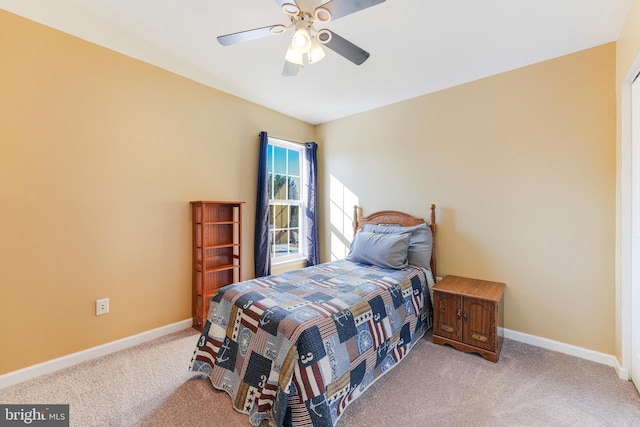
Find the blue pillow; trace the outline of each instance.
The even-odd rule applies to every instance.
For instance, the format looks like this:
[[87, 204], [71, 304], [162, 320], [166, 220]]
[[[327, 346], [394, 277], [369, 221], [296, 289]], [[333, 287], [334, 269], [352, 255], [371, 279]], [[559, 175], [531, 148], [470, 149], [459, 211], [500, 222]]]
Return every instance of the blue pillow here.
[[355, 236], [351, 246], [350, 251], [346, 259], [350, 261], [374, 265], [386, 268], [398, 269], [406, 267], [408, 263], [408, 254], [409, 242], [411, 233], [389, 234], [374, 233], [361, 230]]
[[403, 227], [404, 226], [386, 225], [366, 224], [362, 227], [362, 231], [384, 234], [398, 234], [411, 233], [411, 237], [409, 242], [408, 255], [408, 264], [419, 266], [430, 270], [430, 265], [433, 243], [433, 238], [430, 227], [425, 223], [420, 225]]

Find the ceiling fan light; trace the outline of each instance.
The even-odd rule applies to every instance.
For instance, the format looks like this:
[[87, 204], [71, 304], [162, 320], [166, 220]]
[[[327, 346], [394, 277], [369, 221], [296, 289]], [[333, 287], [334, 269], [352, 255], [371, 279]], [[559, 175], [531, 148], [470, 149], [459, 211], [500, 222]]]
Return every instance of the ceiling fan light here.
[[316, 20], [323, 23], [326, 23], [330, 21], [332, 17], [331, 13], [327, 8], [323, 7], [319, 7], [315, 9], [314, 14]]
[[294, 49], [292, 45], [290, 45], [286, 52], [285, 59], [287, 62], [298, 65], [303, 65], [303, 54]]
[[299, 28], [294, 34], [291, 42], [291, 46], [297, 51], [302, 54], [308, 52], [311, 45], [311, 37], [308, 31], [303, 28]]
[[318, 62], [324, 58], [326, 54], [319, 43], [314, 39], [311, 40], [311, 44], [310, 49], [308, 55], [308, 62], [311, 64]]

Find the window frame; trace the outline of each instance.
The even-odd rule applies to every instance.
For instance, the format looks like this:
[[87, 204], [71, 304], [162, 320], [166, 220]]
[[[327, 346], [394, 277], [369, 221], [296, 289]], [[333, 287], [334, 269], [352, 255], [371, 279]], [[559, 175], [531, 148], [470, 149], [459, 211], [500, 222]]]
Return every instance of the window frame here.
[[[301, 243], [302, 238], [305, 234], [303, 217], [306, 183], [306, 175], [305, 148], [303, 144], [284, 140], [272, 137], [268, 137], [268, 146], [269, 154], [268, 158], [272, 163], [268, 166], [269, 186], [269, 254], [272, 266], [306, 259], [306, 245]], [[283, 148], [287, 150], [298, 152], [299, 156], [299, 171], [300, 175], [292, 175], [288, 173], [288, 159], [285, 174], [286, 178], [293, 177], [297, 177], [299, 184], [299, 199], [289, 200], [288, 195], [289, 187], [286, 188], [287, 193], [285, 199], [275, 199], [272, 194], [275, 189], [272, 180], [272, 174], [275, 174], [275, 147]], [[298, 253], [283, 255], [277, 255], [275, 237], [275, 233], [278, 229], [275, 226], [275, 220], [272, 221], [272, 213], [276, 206], [298, 206], [298, 227], [292, 227], [288, 222], [288, 227], [280, 229], [290, 232], [292, 228], [298, 230]]]

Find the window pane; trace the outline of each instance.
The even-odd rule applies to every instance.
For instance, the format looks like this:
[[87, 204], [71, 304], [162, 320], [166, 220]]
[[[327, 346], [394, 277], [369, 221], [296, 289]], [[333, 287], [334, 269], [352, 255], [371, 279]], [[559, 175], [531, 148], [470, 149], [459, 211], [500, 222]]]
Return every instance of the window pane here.
[[269, 173], [268, 176], [268, 198], [271, 199], [273, 198], [273, 174]]
[[280, 174], [286, 174], [286, 157], [287, 151], [285, 148], [274, 146], [274, 172]]
[[273, 198], [279, 200], [286, 200], [286, 194], [287, 186], [286, 188], [287, 178], [283, 175], [274, 175], [274, 191]]
[[300, 198], [300, 193], [299, 189], [300, 185], [300, 178], [297, 178], [289, 177], [288, 181], [289, 189], [288, 199], [291, 200], [299, 200]]
[[285, 230], [281, 231], [275, 231], [275, 251], [276, 255], [288, 254], [288, 231]]
[[275, 232], [270, 232], [270, 251], [272, 255], [272, 257], [275, 253]]
[[291, 214], [290, 221], [290, 227], [295, 228], [299, 227], [299, 214], [300, 210], [299, 206], [291, 206], [291, 211], [290, 209]]
[[269, 207], [269, 228], [272, 229], [274, 228], [275, 224], [275, 216], [274, 212], [275, 206], [271, 205]]
[[272, 145], [268, 145], [268, 156], [267, 158], [268, 172], [272, 172], [273, 170], [273, 147]]
[[289, 155], [288, 174], [288, 175], [292, 175], [299, 176], [300, 174], [300, 153], [297, 151], [292, 150], [288, 150]]
[[292, 253], [297, 253], [299, 252], [298, 243], [298, 237], [299, 233], [297, 229], [295, 230], [294, 231], [293, 229], [289, 231], [289, 252]]
[[286, 205], [275, 205], [275, 228], [288, 228], [289, 224], [288, 211], [289, 207]]

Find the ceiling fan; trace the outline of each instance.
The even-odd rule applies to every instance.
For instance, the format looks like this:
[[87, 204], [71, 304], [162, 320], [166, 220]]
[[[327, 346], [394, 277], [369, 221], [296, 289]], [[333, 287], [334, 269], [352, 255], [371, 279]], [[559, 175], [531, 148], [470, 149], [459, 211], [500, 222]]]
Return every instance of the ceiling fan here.
[[369, 58], [369, 53], [335, 33], [325, 28], [318, 30], [313, 25], [317, 23], [325, 24], [331, 21], [381, 3], [386, 0], [331, 0], [309, 11], [298, 5], [305, 0], [275, 0], [282, 10], [290, 19], [289, 25], [277, 24], [216, 37], [220, 44], [226, 46], [249, 41], [269, 36], [282, 34], [291, 28], [295, 30], [285, 56], [285, 63], [283, 71], [283, 76], [294, 76], [304, 64], [305, 59], [310, 64], [316, 63], [325, 57], [323, 45], [359, 66]]

